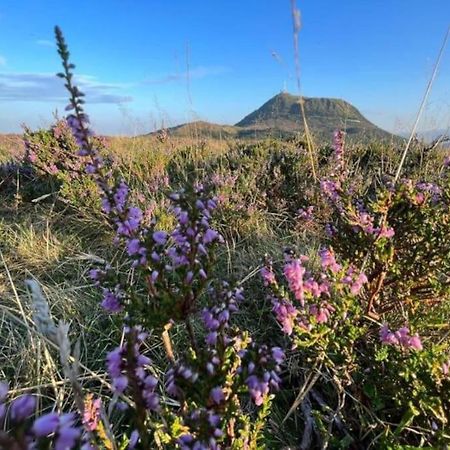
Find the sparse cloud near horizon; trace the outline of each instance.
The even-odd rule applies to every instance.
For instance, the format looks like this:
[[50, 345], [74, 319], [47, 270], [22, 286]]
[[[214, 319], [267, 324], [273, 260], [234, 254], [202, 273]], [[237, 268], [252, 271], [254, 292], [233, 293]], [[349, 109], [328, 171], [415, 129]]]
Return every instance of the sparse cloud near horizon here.
[[[61, 102], [66, 101], [67, 94], [62, 81], [53, 74], [47, 73], [28, 73], [0, 72], [0, 100], [16, 102], [21, 101], [28, 102], [32, 101], [39, 102]], [[124, 85], [100, 82], [94, 77], [86, 75], [79, 75], [75, 80], [81, 91], [85, 92], [89, 103], [106, 104], [118, 104], [132, 101], [134, 99], [125, 93]]]
[[49, 47], [53, 48], [56, 47], [55, 43], [51, 40], [43, 39], [39, 39], [35, 41], [36, 44], [40, 46]]
[[231, 72], [231, 68], [224, 66], [197, 66], [187, 71], [175, 72], [160, 76], [151, 78], [147, 78], [142, 81], [142, 84], [165, 84], [179, 81], [188, 79], [201, 79], [212, 76], [216, 76]]

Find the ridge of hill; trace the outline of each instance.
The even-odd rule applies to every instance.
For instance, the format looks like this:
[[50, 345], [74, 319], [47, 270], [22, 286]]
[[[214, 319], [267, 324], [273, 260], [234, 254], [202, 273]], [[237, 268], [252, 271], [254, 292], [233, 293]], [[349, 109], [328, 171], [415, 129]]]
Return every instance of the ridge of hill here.
[[[274, 96], [257, 109], [246, 116], [234, 125], [223, 125], [202, 121], [186, 123], [166, 129], [170, 136], [181, 137], [222, 138], [222, 139], [237, 138], [241, 139], [250, 138], [256, 139], [268, 137], [283, 138], [291, 137], [304, 133], [304, 127], [300, 102], [301, 97], [282, 92]], [[356, 107], [341, 99], [303, 97], [304, 107], [308, 125], [310, 130], [317, 139], [329, 141], [335, 129], [344, 129], [350, 139], [365, 140], [377, 139], [386, 140], [398, 139], [398, 137], [379, 128], [363, 116]], [[149, 134], [158, 134], [160, 130]]]

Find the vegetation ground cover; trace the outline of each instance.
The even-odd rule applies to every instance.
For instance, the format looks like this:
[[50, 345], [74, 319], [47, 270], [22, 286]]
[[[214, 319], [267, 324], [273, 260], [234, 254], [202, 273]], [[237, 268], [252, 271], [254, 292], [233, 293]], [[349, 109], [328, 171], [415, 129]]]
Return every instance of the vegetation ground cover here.
[[450, 211], [449, 159], [444, 148], [426, 149], [418, 143], [411, 148], [399, 181], [394, 176], [401, 156], [399, 147], [378, 142], [348, 145], [341, 131], [330, 137], [330, 145], [315, 149], [312, 162], [302, 137], [254, 142], [179, 142], [149, 137], [130, 139], [105, 139], [91, 136], [79, 91], [71, 83], [72, 67], [62, 35], [57, 36], [71, 101], [68, 116], [47, 129], [24, 131], [24, 151], [6, 152], [2, 166], [0, 240], [1, 258], [0, 375], [5, 382], [0, 391], [0, 448], [236, 448], [443, 448], [450, 443], [449, 363]]

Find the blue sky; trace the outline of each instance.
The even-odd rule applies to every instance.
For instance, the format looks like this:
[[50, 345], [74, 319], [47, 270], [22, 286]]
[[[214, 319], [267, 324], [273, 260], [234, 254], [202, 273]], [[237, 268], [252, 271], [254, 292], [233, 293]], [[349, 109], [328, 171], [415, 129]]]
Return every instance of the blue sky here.
[[[56, 23], [62, 28], [69, 45], [81, 88], [87, 93], [87, 109], [98, 132], [112, 134], [140, 134], [163, 124], [167, 126], [196, 119], [233, 124], [283, 89], [296, 93], [290, 0], [80, 0], [76, 2], [59, 0], [0, 0], [0, 132], [17, 132], [22, 122], [33, 127], [49, 125], [55, 110], [62, 111], [65, 103], [61, 81], [54, 76], [60, 65], [53, 42], [53, 28]], [[304, 95], [342, 98], [352, 103], [373, 122], [386, 129], [397, 132], [408, 129], [415, 115], [450, 20], [450, 0], [298, 0], [303, 22], [299, 37], [302, 90]], [[448, 47], [421, 126], [422, 129], [447, 128], [450, 124], [450, 48]]]

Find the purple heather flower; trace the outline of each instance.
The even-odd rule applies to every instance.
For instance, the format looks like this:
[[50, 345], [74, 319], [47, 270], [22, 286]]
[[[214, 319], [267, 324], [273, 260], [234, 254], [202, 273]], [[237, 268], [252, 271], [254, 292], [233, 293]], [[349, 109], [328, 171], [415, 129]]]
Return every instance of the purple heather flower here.
[[330, 223], [327, 223], [325, 226], [325, 233], [326, 233], [328, 237], [332, 237], [336, 235], [337, 231], [334, 225]]
[[208, 333], [205, 340], [206, 344], [210, 346], [215, 346], [217, 342], [218, 334], [216, 331], [212, 331]]
[[205, 233], [203, 237], [203, 243], [206, 244], [204, 245], [209, 244], [218, 239], [219, 235], [220, 234], [216, 231], [209, 228]]
[[281, 364], [284, 360], [285, 359], [285, 355], [281, 348], [277, 347], [273, 347], [271, 350], [273, 359], [274, 359], [277, 364]]
[[268, 382], [263, 381], [259, 380], [256, 375], [252, 375], [247, 378], [246, 383], [253, 401], [254, 401], [255, 405], [260, 406], [264, 401], [265, 396], [269, 393], [269, 386]]
[[115, 192], [113, 197], [115, 202], [115, 206], [117, 210], [117, 211], [121, 212], [124, 210], [126, 201], [128, 197], [128, 185], [124, 182], [122, 181], [117, 188]]
[[119, 299], [118, 295], [105, 288], [104, 290], [103, 288], [103, 299], [101, 303], [102, 307], [107, 311], [111, 313], [117, 313], [121, 311], [122, 310], [122, 306]]
[[189, 221], [189, 215], [187, 211], [181, 211], [178, 215], [178, 221], [180, 225], [187, 225]]
[[134, 255], [139, 253], [141, 249], [140, 240], [135, 238], [134, 239], [130, 239], [127, 244], [127, 251], [130, 256]]
[[202, 316], [203, 322], [206, 328], [213, 331], [218, 329], [220, 325], [220, 322], [213, 315], [209, 309], [205, 308], [202, 313]]
[[[159, 397], [155, 391], [157, 384], [157, 380], [152, 375], [148, 374], [148, 370], [145, 366], [151, 365], [151, 360], [147, 357], [139, 352], [139, 348], [147, 334], [142, 332], [136, 327], [130, 330], [126, 330], [127, 334], [131, 332], [136, 333], [136, 342], [133, 347], [133, 354], [129, 355], [126, 343], [107, 354], [107, 369], [113, 385], [117, 392], [124, 392], [129, 383], [128, 378], [130, 369], [134, 371], [135, 379], [139, 385], [140, 389], [140, 393], [148, 409], [155, 411], [159, 409]], [[131, 364], [128, 358], [133, 357], [133, 361]]]
[[203, 202], [199, 199], [197, 199], [195, 204], [196, 208], [200, 210], [204, 210], [205, 208], [205, 206]]
[[215, 403], [218, 405], [224, 401], [225, 399], [224, 392], [223, 394], [223, 389], [220, 387], [216, 387], [212, 389], [210, 393], [210, 397], [214, 403]]
[[110, 214], [111, 212], [111, 204], [108, 198], [106, 197], [104, 197], [101, 202], [102, 204], [102, 209], [106, 214]]
[[96, 167], [93, 165], [92, 164], [88, 164], [87, 166], [86, 164], [86, 169], [85, 169], [87, 174], [94, 174], [96, 171]]
[[269, 286], [267, 285], [275, 284], [276, 282], [275, 274], [273, 272], [270, 267], [263, 267], [262, 269], [261, 267], [260, 273], [263, 279], [264, 285]]
[[60, 417], [59, 426], [57, 430], [57, 435], [54, 446], [55, 450], [66, 450], [74, 448], [76, 443], [81, 435], [81, 430], [74, 426], [74, 414], [65, 414]]
[[21, 396], [17, 398], [11, 403], [11, 407], [10, 416], [11, 420], [15, 422], [20, 422], [24, 420], [32, 414], [36, 407], [36, 399], [34, 396], [26, 394]]
[[128, 210], [125, 221], [117, 220], [117, 231], [118, 235], [126, 236], [130, 236], [136, 232], [140, 225], [143, 215], [141, 209], [137, 207], [132, 207]]
[[59, 424], [59, 415], [56, 413], [50, 413], [42, 416], [35, 420], [33, 427], [33, 431], [36, 437], [44, 437], [54, 433], [57, 429]]
[[103, 272], [99, 269], [91, 269], [89, 272], [89, 276], [92, 280], [97, 281], [98, 281]]
[[395, 345], [399, 343], [398, 339], [397, 338], [394, 333], [391, 332], [386, 324], [384, 324], [380, 329], [379, 336], [380, 334], [380, 339], [383, 345], [384, 344]]
[[408, 327], [401, 327], [398, 331], [394, 332], [391, 331], [385, 323], [380, 330], [380, 341], [383, 343], [381, 344], [398, 346], [407, 349], [422, 350], [423, 348], [420, 338], [418, 334], [411, 336]]
[[137, 430], [133, 430], [130, 436], [130, 439], [128, 445], [127, 450], [134, 450], [139, 440], [139, 433]]
[[339, 202], [340, 197], [339, 192], [341, 188], [340, 182], [328, 180], [323, 180], [320, 182], [320, 186], [323, 193], [331, 200], [335, 203]]
[[165, 244], [167, 240], [167, 233], [163, 231], [158, 231], [154, 232], [152, 237], [156, 244], [161, 245], [165, 245]]

